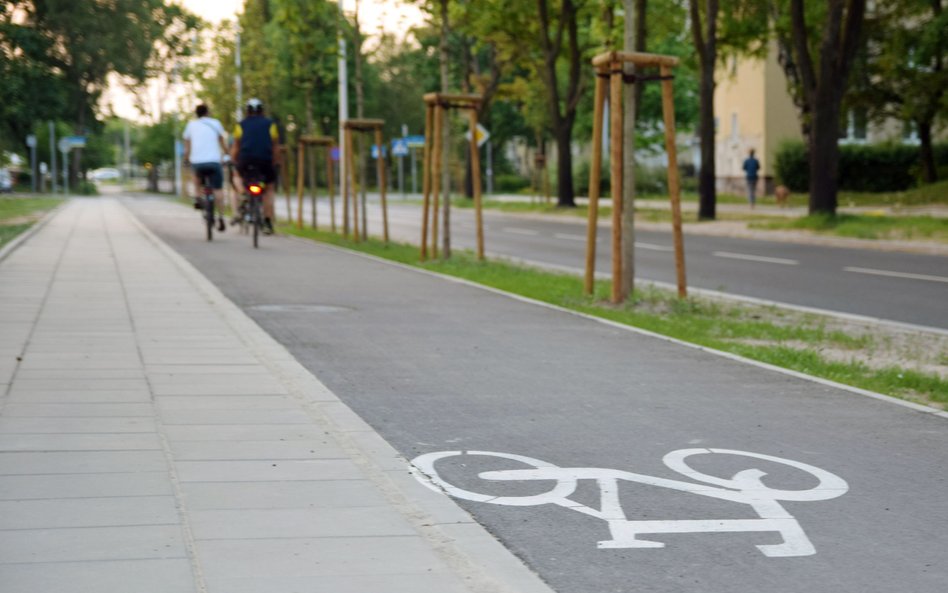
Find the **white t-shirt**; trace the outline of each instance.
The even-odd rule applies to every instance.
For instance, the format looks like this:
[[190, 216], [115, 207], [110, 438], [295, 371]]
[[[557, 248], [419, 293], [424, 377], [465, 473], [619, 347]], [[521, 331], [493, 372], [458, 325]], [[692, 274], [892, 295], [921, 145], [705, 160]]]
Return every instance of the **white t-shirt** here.
[[187, 124], [182, 137], [191, 142], [189, 159], [191, 163], [221, 163], [220, 143], [218, 137], [226, 138], [226, 134], [221, 123], [217, 119], [205, 116], [191, 121]]

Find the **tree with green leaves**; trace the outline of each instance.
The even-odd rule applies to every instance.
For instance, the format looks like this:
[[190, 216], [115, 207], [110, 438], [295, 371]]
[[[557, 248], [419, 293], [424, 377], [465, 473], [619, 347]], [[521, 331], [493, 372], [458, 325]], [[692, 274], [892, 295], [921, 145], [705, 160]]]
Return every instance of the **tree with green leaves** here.
[[842, 102], [851, 70], [860, 45], [867, 0], [823, 0], [819, 1], [789, 0], [789, 26], [795, 69], [798, 75], [800, 91], [809, 111], [803, 114], [807, 121], [806, 125], [810, 175], [809, 212], [835, 215], [837, 205], [839, 149], [838, 142]]
[[920, 144], [920, 161], [923, 180], [928, 183], [937, 182], [938, 176], [933, 147], [933, 129], [939, 118], [944, 119], [948, 113], [948, 15], [944, 0], [891, 0], [878, 3], [867, 22], [866, 65], [868, 83], [866, 89], [877, 117], [912, 122], [917, 132]]
[[736, 55], [760, 56], [766, 49], [768, 22], [767, 4], [759, 0], [689, 0], [689, 9], [692, 34], [698, 59], [700, 82], [700, 111], [698, 129], [700, 141], [701, 167], [699, 174], [699, 218], [708, 220], [716, 218], [716, 174], [714, 112], [715, 74], [721, 58]]

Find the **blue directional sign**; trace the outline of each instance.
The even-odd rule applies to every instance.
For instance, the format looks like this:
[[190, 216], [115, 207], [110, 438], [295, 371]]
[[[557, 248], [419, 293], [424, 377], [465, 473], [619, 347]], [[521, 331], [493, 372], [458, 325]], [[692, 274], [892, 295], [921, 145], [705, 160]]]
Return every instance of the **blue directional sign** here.
[[425, 141], [425, 137], [422, 135], [416, 135], [412, 136], [408, 136], [402, 139], [406, 142], [409, 148], [417, 148], [424, 147]]
[[[371, 147], [371, 157], [374, 159], [378, 159], [378, 145], [373, 144]], [[387, 147], [383, 146], [383, 157], [388, 155], [388, 151]]]
[[410, 151], [407, 143], [405, 139], [401, 138], [392, 140], [392, 152], [393, 156], [401, 157], [408, 156]]

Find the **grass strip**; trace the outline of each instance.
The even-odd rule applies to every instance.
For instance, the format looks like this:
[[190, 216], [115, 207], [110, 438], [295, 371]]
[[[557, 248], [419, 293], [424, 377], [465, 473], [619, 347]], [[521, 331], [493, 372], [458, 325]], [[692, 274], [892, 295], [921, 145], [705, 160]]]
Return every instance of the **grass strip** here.
[[46, 212], [54, 208], [61, 203], [61, 199], [45, 197], [31, 197], [27, 198], [15, 197], [2, 197], [0, 201], [0, 248], [28, 229]]
[[928, 216], [882, 216], [847, 214], [830, 215], [826, 214], [815, 214], [795, 219], [759, 221], [752, 221], [748, 227], [769, 230], [791, 229], [796, 230], [808, 230], [822, 234], [865, 239], [911, 240], [928, 240], [948, 243], [948, 219]]
[[[924, 373], [896, 366], [873, 368], [859, 360], [861, 350], [873, 347], [873, 338], [828, 328], [825, 319], [815, 315], [797, 313], [778, 308], [736, 303], [722, 303], [696, 297], [680, 300], [672, 292], [650, 287], [636, 291], [628, 305], [614, 306], [607, 302], [610, 284], [606, 281], [597, 281], [593, 298], [582, 295], [582, 279], [577, 275], [553, 272], [500, 260], [477, 261], [471, 252], [456, 250], [451, 260], [420, 262], [418, 248], [409, 244], [384, 243], [376, 239], [355, 243], [335, 233], [282, 225], [279, 230], [284, 233], [350, 249], [424, 269], [464, 279], [558, 306], [740, 356], [845, 384], [938, 407], [948, 404], [948, 381], [935, 374]], [[822, 353], [827, 349], [853, 353], [848, 361], [831, 360]]]

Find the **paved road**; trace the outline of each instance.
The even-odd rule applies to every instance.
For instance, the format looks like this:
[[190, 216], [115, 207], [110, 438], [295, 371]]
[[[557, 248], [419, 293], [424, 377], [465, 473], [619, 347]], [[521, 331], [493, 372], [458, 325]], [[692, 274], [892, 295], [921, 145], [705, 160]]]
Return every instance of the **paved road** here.
[[[780, 593], [857, 591], [861, 593], [942, 593], [948, 580], [944, 551], [948, 543], [948, 510], [943, 501], [948, 479], [948, 419], [738, 362], [461, 284], [313, 244], [274, 236], [255, 252], [245, 238], [229, 234], [208, 245], [192, 212], [155, 200], [130, 203], [145, 223], [194, 264], [408, 459], [449, 451], [490, 451], [533, 458], [534, 473], [479, 475], [483, 471], [531, 469], [523, 460], [485, 456], [449, 456], [431, 465], [443, 482], [482, 496], [457, 501], [560, 593], [614, 592]], [[772, 456], [811, 466], [794, 467], [752, 455]]]
[[[690, 286], [785, 303], [944, 329], [948, 328], [948, 257], [713, 236], [686, 234], [687, 277]], [[544, 220], [486, 211], [486, 246], [490, 253], [574, 270], [581, 273], [585, 264], [585, 223], [582, 219]], [[647, 280], [675, 283], [674, 262], [670, 233], [638, 230], [636, 246], [637, 277]], [[420, 234], [419, 206], [393, 201], [390, 206], [391, 235], [399, 240], [418, 243]], [[474, 248], [473, 211], [453, 209], [454, 246]], [[597, 250], [597, 271], [611, 271], [608, 226], [602, 226]], [[378, 205], [371, 204], [369, 226], [371, 233], [380, 233], [381, 224]], [[321, 205], [319, 214], [324, 224], [330, 220], [328, 205]], [[277, 204], [285, 212], [283, 199]]]

